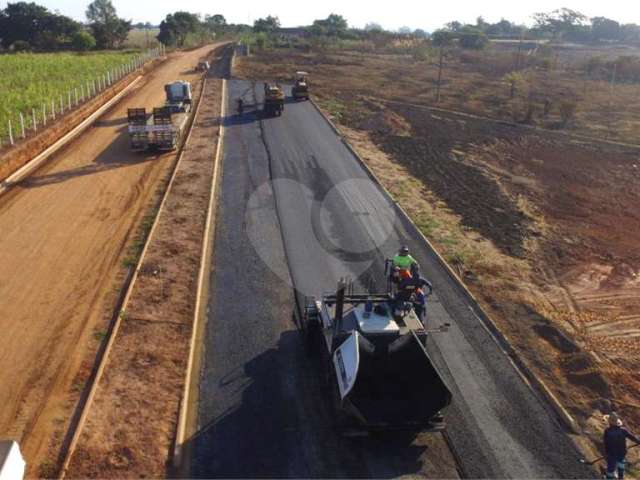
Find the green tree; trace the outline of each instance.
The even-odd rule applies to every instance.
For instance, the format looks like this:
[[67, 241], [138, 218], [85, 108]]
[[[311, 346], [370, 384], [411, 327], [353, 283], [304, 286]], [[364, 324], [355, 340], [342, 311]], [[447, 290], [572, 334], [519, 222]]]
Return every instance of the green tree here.
[[214, 33], [219, 34], [224, 32], [227, 26], [227, 22], [224, 16], [220, 14], [216, 14], [214, 15], [205, 15], [204, 26], [210, 31]]
[[587, 17], [581, 13], [567, 8], [561, 8], [548, 13], [537, 13], [533, 15], [536, 29], [542, 32], [548, 32], [552, 34], [554, 38], [561, 38], [566, 35], [578, 30], [587, 22]]
[[331, 13], [326, 19], [319, 20], [315, 20], [312, 25], [311, 30], [314, 35], [322, 35], [343, 37], [347, 32], [348, 28], [348, 24], [345, 18], [339, 15]]
[[431, 40], [433, 45], [439, 47], [443, 47], [448, 46], [452, 44], [456, 37], [454, 33], [450, 31], [446, 30], [436, 30], [431, 36]]
[[280, 26], [280, 22], [279, 18], [270, 15], [265, 18], [256, 19], [253, 26], [253, 31], [257, 33], [261, 32], [268, 33], [272, 33], [276, 31]]
[[187, 38], [191, 34], [196, 34], [200, 28], [200, 22], [197, 15], [183, 11], [179, 11], [172, 14], [168, 14], [165, 19], [160, 23], [160, 31], [157, 38], [160, 42], [166, 45], [175, 45], [179, 47], [183, 47]]
[[460, 46], [467, 49], [481, 49], [485, 47], [488, 43], [488, 39], [485, 33], [478, 29], [473, 27], [465, 27], [457, 33], [460, 42]]
[[15, 3], [8, 3], [5, 9], [0, 10], [0, 40], [5, 49], [19, 41], [28, 42], [30, 46], [42, 50], [53, 50], [66, 47], [70, 44], [71, 38], [80, 28], [80, 24], [65, 16], [52, 13], [45, 8], [34, 3], [19, 2]]
[[621, 26], [618, 22], [604, 17], [595, 17], [591, 19], [592, 28], [591, 26], [593, 38], [597, 40], [616, 40], [620, 38], [622, 33]]
[[125, 41], [131, 28], [131, 22], [118, 17], [115, 8], [110, 0], [95, 0], [87, 6], [86, 16], [90, 23], [90, 27], [97, 44], [98, 48], [105, 48], [109, 49], [116, 48]]
[[450, 22], [445, 25], [446, 29], [452, 32], [456, 32], [461, 30], [464, 26], [458, 21], [453, 21], [451, 22]]
[[21, 40], [17, 40], [11, 45], [11, 49], [16, 52], [22, 52], [29, 51], [31, 50], [31, 46], [28, 41]]
[[90, 50], [96, 47], [96, 41], [94, 37], [89, 32], [85, 31], [78, 31], [73, 35], [72, 40], [72, 45], [75, 50], [84, 51]]

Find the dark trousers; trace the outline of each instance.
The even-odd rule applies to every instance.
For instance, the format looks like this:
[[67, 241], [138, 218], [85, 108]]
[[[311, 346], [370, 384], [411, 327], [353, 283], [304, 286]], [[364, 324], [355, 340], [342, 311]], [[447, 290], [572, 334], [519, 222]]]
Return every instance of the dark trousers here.
[[606, 460], [607, 460], [606, 478], [611, 479], [615, 478], [615, 474], [616, 468], [618, 473], [618, 479], [624, 479], [625, 464], [624, 457], [612, 456], [607, 456]]

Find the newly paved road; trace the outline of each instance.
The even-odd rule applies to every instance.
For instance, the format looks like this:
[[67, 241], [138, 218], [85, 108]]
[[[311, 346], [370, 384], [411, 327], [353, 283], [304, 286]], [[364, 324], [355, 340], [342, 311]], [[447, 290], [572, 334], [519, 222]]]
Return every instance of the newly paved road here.
[[[211, 296], [200, 390], [199, 430], [194, 439], [193, 474], [197, 476], [236, 477], [308, 477], [337, 476], [392, 477], [408, 474], [443, 477], [447, 455], [438, 436], [422, 435], [415, 439], [401, 436], [367, 439], [355, 443], [336, 436], [327, 425], [326, 394], [317, 378], [314, 362], [306, 356], [292, 320], [294, 284], [299, 297], [333, 290], [339, 277], [349, 275], [360, 288], [373, 284], [384, 289], [383, 262], [402, 244], [408, 244], [437, 291], [429, 307], [430, 324], [452, 323], [448, 334], [433, 336], [428, 349], [452, 389], [454, 402], [448, 413], [448, 434], [467, 477], [558, 478], [583, 478], [593, 474], [576, 462], [578, 455], [560, 426], [522, 379], [486, 331], [439, 262], [392, 207], [310, 103], [287, 103], [283, 116], [259, 121], [253, 113], [228, 119], [212, 273]], [[231, 102], [242, 95], [247, 103], [261, 102], [261, 89], [236, 80], [229, 82]]]

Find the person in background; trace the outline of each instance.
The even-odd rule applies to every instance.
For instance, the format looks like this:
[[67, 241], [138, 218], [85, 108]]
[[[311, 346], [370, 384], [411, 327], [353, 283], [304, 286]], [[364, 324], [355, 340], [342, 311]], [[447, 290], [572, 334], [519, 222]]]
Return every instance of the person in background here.
[[609, 425], [604, 431], [603, 440], [607, 465], [606, 470], [606, 479], [614, 479], [617, 468], [618, 479], [624, 479], [625, 463], [625, 459], [627, 451], [626, 439], [630, 439], [637, 444], [640, 444], [640, 439], [623, 427], [622, 421], [616, 413], [612, 412], [607, 418]]

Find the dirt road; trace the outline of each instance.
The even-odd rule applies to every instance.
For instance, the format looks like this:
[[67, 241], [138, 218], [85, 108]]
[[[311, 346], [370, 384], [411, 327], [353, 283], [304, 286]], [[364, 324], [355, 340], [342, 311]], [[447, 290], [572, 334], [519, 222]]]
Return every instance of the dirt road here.
[[3, 338], [0, 356], [0, 436], [18, 439], [31, 469], [42, 467], [46, 470], [54, 462], [71, 414], [90, 371], [96, 350], [104, 336], [123, 273], [123, 260], [139, 220], [143, 217], [158, 187], [170, 172], [176, 154], [151, 155], [130, 153], [126, 131], [126, 108], [135, 106], [154, 107], [164, 102], [164, 83], [178, 79], [195, 81], [201, 77], [192, 73], [193, 65], [213, 48], [209, 46], [192, 51], [176, 54], [142, 81], [139, 86], [81, 137], [73, 142], [41, 169], [0, 200], [0, 329]]

